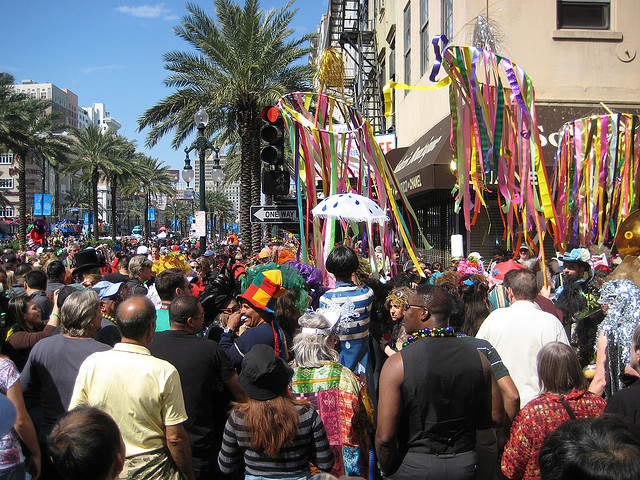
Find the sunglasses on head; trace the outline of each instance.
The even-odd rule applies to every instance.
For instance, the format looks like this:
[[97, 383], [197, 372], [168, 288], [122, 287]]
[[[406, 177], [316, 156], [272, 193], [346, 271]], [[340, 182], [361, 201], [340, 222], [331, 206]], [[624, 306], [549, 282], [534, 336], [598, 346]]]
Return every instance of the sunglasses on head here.
[[232, 314], [240, 310], [241, 306], [242, 305], [238, 304], [232, 307], [224, 308], [223, 308], [219, 310], [223, 313], [229, 314]]

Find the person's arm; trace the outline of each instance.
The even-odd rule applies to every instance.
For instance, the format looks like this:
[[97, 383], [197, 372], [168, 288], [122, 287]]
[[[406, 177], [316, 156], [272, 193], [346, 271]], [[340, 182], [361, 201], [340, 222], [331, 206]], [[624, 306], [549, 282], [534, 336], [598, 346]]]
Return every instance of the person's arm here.
[[518, 390], [510, 376], [506, 376], [497, 380], [503, 399], [505, 413], [510, 422], [512, 422], [520, 409], [520, 399]]
[[37, 342], [44, 338], [50, 337], [57, 327], [57, 320], [54, 326], [50, 321], [42, 332], [33, 332], [19, 331], [14, 333], [9, 337], [8, 342], [14, 349], [24, 349], [33, 347]]
[[401, 387], [404, 376], [404, 371], [402, 355], [392, 355], [385, 363], [382, 369], [379, 383], [380, 387], [375, 445], [381, 469], [386, 475], [390, 475], [397, 470], [398, 466], [397, 452], [398, 448], [396, 437], [402, 411], [402, 398]]
[[191, 480], [195, 480], [195, 474], [193, 469], [191, 448], [188, 436], [183, 424], [165, 426], [165, 436], [168, 449], [172, 458], [186, 479]]
[[244, 403], [247, 402], [247, 398], [246, 394], [238, 382], [238, 375], [234, 374], [233, 376], [226, 380], [224, 382], [230, 391], [233, 395], [236, 401]]
[[494, 422], [498, 427], [504, 424], [505, 412], [502, 394], [494, 373], [489, 362], [484, 355], [478, 352], [479, 357], [481, 361], [486, 384], [491, 395], [490, 404], [490, 417], [485, 419], [487, 423]]
[[605, 373], [606, 365], [606, 354], [608, 342], [604, 331], [601, 331], [598, 337], [597, 344], [596, 366], [595, 373], [588, 390], [596, 394], [601, 396], [604, 394], [606, 383]]
[[28, 470], [31, 475], [33, 480], [38, 480], [40, 475], [41, 463], [41, 453], [36, 432], [32, 421], [27, 412], [25, 405], [19, 379], [11, 387], [7, 392], [7, 397], [14, 405], [16, 409], [16, 420], [14, 424], [14, 428], [21, 439], [30, 451], [31, 455], [28, 462]]

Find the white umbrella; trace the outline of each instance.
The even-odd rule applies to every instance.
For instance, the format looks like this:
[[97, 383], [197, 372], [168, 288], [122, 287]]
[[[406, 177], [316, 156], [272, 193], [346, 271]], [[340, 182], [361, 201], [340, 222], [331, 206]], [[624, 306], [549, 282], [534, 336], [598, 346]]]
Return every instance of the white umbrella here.
[[350, 193], [342, 193], [329, 196], [323, 200], [315, 207], [312, 210], [313, 215], [318, 218], [326, 218], [341, 219], [346, 221], [363, 222], [369, 223], [374, 222], [381, 224], [388, 222], [388, 217], [378, 204], [373, 200], [358, 194]]

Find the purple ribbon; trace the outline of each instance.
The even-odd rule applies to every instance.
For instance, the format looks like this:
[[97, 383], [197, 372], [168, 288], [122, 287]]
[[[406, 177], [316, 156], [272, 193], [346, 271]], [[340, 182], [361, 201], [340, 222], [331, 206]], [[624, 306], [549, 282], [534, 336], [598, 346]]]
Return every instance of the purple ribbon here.
[[436, 78], [438, 74], [441, 67], [442, 62], [442, 58], [441, 51], [439, 44], [442, 39], [443, 44], [442, 49], [442, 53], [450, 43], [445, 34], [433, 36], [432, 43], [434, 48], [435, 56], [435, 61], [430, 74], [429, 78], [431, 82], [436, 82]]

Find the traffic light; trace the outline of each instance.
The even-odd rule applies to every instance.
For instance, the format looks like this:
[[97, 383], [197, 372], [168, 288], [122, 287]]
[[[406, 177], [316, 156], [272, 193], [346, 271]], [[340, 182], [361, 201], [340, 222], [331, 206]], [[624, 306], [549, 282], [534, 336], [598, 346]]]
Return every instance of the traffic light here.
[[262, 148], [260, 157], [262, 161], [271, 166], [282, 165], [284, 160], [283, 150], [284, 138], [284, 121], [278, 109], [274, 106], [268, 106], [263, 109], [261, 113], [261, 117], [265, 124], [262, 128], [261, 133], [261, 139], [268, 144]]

